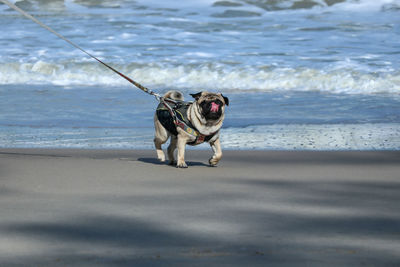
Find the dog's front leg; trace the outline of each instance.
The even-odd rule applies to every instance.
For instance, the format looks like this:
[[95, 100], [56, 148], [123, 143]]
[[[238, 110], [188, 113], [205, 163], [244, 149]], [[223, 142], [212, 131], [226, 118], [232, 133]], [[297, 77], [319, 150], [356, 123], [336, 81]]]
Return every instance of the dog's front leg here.
[[185, 138], [180, 135], [178, 135], [177, 142], [177, 147], [178, 151], [177, 156], [177, 168], [187, 168], [187, 164], [186, 164], [184, 159], [185, 153], [185, 147], [187, 142]]
[[219, 136], [214, 142], [210, 142], [210, 146], [211, 146], [214, 152], [214, 154], [209, 160], [210, 165], [212, 166], [216, 166], [218, 162], [219, 162], [222, 157], [222, 151]]

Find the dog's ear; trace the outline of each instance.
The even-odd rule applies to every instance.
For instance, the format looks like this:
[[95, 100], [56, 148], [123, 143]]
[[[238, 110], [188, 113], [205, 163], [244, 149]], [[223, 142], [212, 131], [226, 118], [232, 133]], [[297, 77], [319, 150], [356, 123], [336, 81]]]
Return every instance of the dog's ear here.
[[195, 98], [196, 101], [199, 99], [202, 93], [203, 92], [201, 92], [194, 94], [189, 94], [194, 98]]
[[221, 94], [221, 96], [222, 96], [224, 100], [226, 105], [229, 106], [229, 101], [228, 97], [226, 97]]

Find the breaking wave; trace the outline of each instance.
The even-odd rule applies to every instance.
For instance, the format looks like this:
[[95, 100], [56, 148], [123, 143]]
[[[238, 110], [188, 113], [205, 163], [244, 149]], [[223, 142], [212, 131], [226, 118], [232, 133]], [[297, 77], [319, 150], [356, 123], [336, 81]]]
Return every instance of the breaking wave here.
[[[25, 0], [14, 0], [17, 6], [29, 11], [50, 11], [63, 12], [70, 9], [88, 8], [93, 9], [105, 9], [124, 10], [128, 8], [135, 8], [149, 5], [156, 6], [162, 6], [169, 9], [194, 8], [205, 7], [228, 8], [228, 11], [221, 16], [253, 16], [259, 14], [256, 12], [246, 11], [246, 9], [251, 8], [267, 11], [293, 10], [319, 8], [329, 8], [334, 7], [340, 10], [359, 11], [387, 11], [400, 10], [400, 0], [206, 0], [174, 1], [170, 0], [162, 1], [149, 0], [127, 1], [119, 0], [115, 1], [107, 0], [61, 0], [57, 1], [41, 0], [23, 1]], [[4, 5], [0, 2], [0, 9], [5, 9]]]
[[[119, 70], [133, 79], [150, 88], [175, 88], [183, 90], [199, 89], [212, 90], [220, 90], [239, 93], [253, 91], [263, 92], [274, 91], [315, 91], [331, 93], [360, 94], [374, 94], [379, 93], [400, 94], [400, 71], [378, 73], [352, 69], [345, 67], [325, 70], [302, 67], [296, 68], [281, 68], [268, 66], [258, 67], [229, 67], [217, 64], [189, 65], [183, 65], [175, 66], [151, 63], [147, 64], [139, 64], [133, 63], [128, 65], [113, 65]], [[78, 63], [67, 62], [58, 64], [41, 61], [34, 63], [0, 63], [0, 85], [30, 84], [43, 85], [50, 84], [64, 86], [99, 86], [120, 87], [129, 85], [126, 81], [107, 69], [95, 63], [82, 62]]]
[[328, 8], [333, 7], [337, 8], [341, 10], [362, 11], [379, 11], [396, 10], [400, 9], [400, 1], [396, 0], [282, 0], [278, 1], [274, 0], [241, 0], [237, 1], [220, 1], [216, 3], [233, 3], [250, 4], [268, 11], [283, 10], [288, 10], [309, 9], [318, 7], [323, 8]]

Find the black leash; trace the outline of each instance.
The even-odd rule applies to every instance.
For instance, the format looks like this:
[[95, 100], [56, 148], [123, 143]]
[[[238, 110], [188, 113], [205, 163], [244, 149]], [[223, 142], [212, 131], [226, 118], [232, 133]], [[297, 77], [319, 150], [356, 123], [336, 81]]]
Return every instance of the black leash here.
[[147, 93], [154, 96], [159, 101], [163, 103], [166, 101], [175, 103], [175, 101], [171, 99], [166, 100], [164, 101], [160, 95], [153, 91], [143, 86], [112, 67], [86, 51], [71, 41], [48, 26], [38, 20], [34, 17], [18, 7], [6, 0], [0, 0], [2, 2], [11, 8], [17, 11], [27, 18], [33, 21], [42, 27], [54, 34], [74, 47], [80, 50], [89, 56], [105, 66], [125, 79], [138, 88]]
[[157, 93], [145, 87], [117, 70], [109, 65], [105, 63], [79, 46], [68, 39], [40, 21], [20, 8], [6, 0], [0, 0], [2, 2], [10, 7], [20, 13], [27, 18], [31, 20], [52, 33], [61, 39], [65, 41], [74, 47], [78, 49], [103, 65], [119, 75], [141, 90], [153, 96], [161, 103], [167, 108], [174, 120], [176, 125], [182, 122], [176, 117], [174, 110], [168, 103], [171, 103], [176, 105], [181, 101], [176, 101], [172, 99], [162, 97]]

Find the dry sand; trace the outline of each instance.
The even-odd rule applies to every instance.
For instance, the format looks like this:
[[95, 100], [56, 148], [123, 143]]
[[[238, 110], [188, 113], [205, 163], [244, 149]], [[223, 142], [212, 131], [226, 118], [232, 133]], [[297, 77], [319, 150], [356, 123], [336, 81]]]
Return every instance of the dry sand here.
[[400, 152], [338, 152], [226, 151], [219, 167], [211, 168], [204, 164], [210, 155], [210, 151], [189, 151], [187, 155], [189, 169], [178, 169], [155, 162], [155, 151], [0, 149], [0, 266], [389, 266], [400, 266]]

